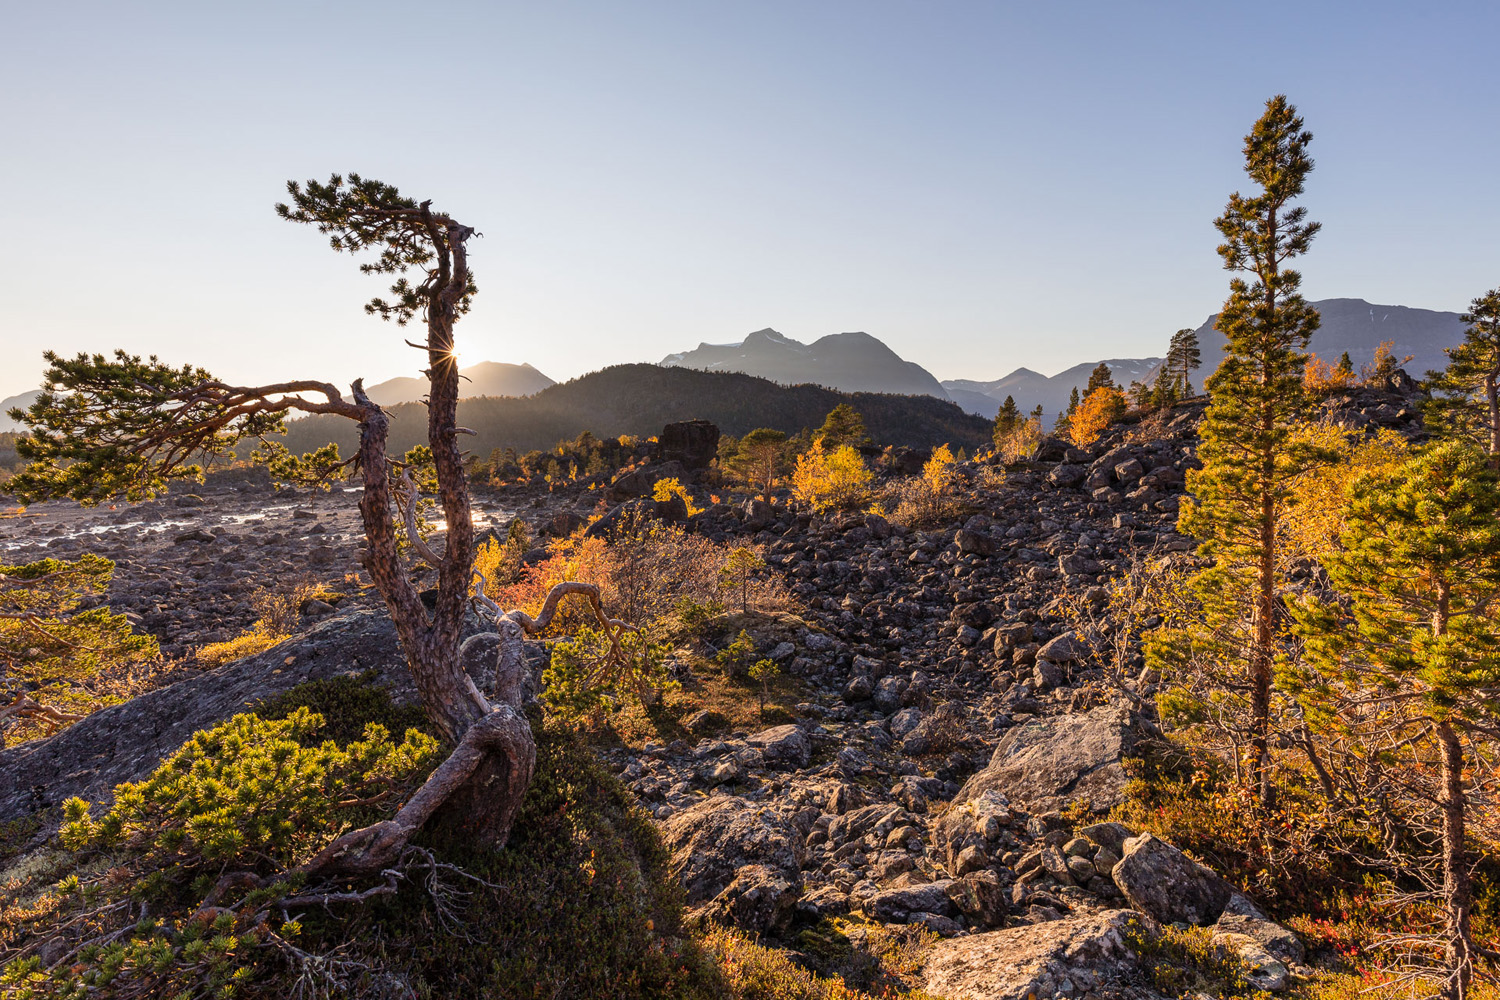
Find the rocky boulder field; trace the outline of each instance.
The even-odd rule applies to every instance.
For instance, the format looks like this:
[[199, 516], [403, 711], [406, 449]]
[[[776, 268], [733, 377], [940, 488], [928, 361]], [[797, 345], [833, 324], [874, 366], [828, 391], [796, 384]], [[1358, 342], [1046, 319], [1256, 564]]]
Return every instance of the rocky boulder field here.
[[[541, 533], [582, 523], [605, 494], [613, 505], [645, 506], [714, 540], [754, 542], [803, 607], [749, 629], [758, 646], [801, 686], [793, 722], [727, 732], [706, 713], [683, 720], [691, 738], [600, 751], [658, 826], [695, 916], [752, 931], [817, 965], [800, 933], [829, 917], [854, 916], [933, 932], [919, 975], [931, 994], [956, 999], [1151, 995], [1142, 944], [1164, 923], [1205, 927], [1259, 989], [1286, 989], [1304, 959], [1302, 943], [1226, 882], [1161, 839], [1106, 819], [1124, 797], [1129, 759], [1149, 756], [1160, 743], [1151, 705], [1155, 679], [1138, 658], [1103, 664], [1076, 611], [1104, 606], [1108, 582], [1139, 563], [1190, 566], [1195, 543], [1175, 530], [1186, 472], [1194, 467], [1201, 404], [1185, 404], [1147, 428], [1117, 426], [1087, 450], [1047, 438], [1033, 460], [1010, 469], [1001, 484], [970, 462], [957, 466], [971, 510], [954, 522], [913, 531], [875, 514], [815, 515], [785, 502], [711, 503], [709, 489], [694, 489], [706, 509], [693, 516], [643, 499], [655, 478], [694, 475], [679, 459], [634, 471], [602, 490], [478, 494], [479, 525], [500, 532], [517, 515]], [[379, 670], [400, 698], [412, 698], [389, 623], [372, 595], [352, 584], [361, 545], [354, 496], [278, 489], [250, 475], [147, 503], [89, 510], [49, 503], [0, 519], [0, 558], [12, 562], [93, 551], [117, 561], [115, 584], [104, 600], [159, 637], [167, 654], [188, 660], [193, 647], [233, 636], [253, 622], [256, 590], [308, 580], [345, 595], [304, 609], [303, 633], [262, 654], [209, 671], [191, 669], [176, 683], [90, 717], [51, 739], [0, 751], [0, 823], [54, 807], [70, 794], [103, 801], [114, 783], [145, 775], [185, 735], [307, 678]], [[1422, 425], [1402, 392], [1363, 389], [1329, 401], [1328, 416], [1345, 427], [1387, 426], [1417, 438]]]

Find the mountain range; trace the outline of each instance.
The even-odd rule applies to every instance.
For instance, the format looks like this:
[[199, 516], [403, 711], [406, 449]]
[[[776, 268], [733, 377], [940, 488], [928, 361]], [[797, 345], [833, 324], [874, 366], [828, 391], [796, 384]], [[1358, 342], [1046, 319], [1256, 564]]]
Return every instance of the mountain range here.
[[[995, 381], [949, 380], [942, 383], [952, 399], [969, 412], [993, 419], [1006, 397], [1012, 397], [1023, 412], [1028, 413], [1039, 404], [1047, 418], [1066, 409], [1073, 388], [1084, 389], [1098, 362], [1086, 362], [1049, 377], [1023, 367]], [[1146, 381], [1160, 365], [1162, 359], [1153, 357], [1141, 359], [1112, 359], [1104, 361], [1117, 385], [1127, 386], [1134, 380]]]
[[[695, 418], [711, 420], [727, 434], [739, 435], [758, 427], [770, 427], [790, 433], [817, 428], [835, 405], [849, 402], [861, 415], [870, 437], [883, 444], [929, 447], [945, 442], [972, 450], [990, 440], [991, 422], [966, 412], [952, 402], [926, 394], [845, 393], [809, 384], [787, 386], [740, 373], [702, 371], [649, 364], [628, 364], [605, 368], [524, 398], [495, 396], [466, 398], [459, 403], [459, 422], [476, 433], [467, 447], [481, 458], [493, 449], [511, 447], [520, 452], [549, 448], [586, 430], [600, 436], [658, 434], [666, 423]], [[333, 440], [349, 450], [357, 444], [357, 426], [340, 416], [316, 415], [289, 422], [286, 443], [294, 452], [304, 452]], [[418, 402], [391, 406], [390, 450], [396, 454], [427, 439], [426, 409]]]
[[[493, 396], [529, 396], [553, 385], [555, 381], [528, 364], [510, 364], [498, 362], [482, 362], [459, 371], [462, 397]], [[429, 383], [426, 378], [412, 377], [398, 377], [368, 387], [366, 391], [372, 400], [382, 406], [391, 406], [401, 403], [418, 401], [427, 395]]]
[[840, 333], [823, 337], [807, 345], [768, 328], [751, 333], [738, 344], [713, 345], [702, 342], [695, 350], [669, 355], [658, 363], [662, 366], [749, 374], [783, 384], [813, 384], [848, 392], [868, 392], [934, 396], [945, 400], [949, 396], [934, 375], [916, 363], [905, 361], [881, 341], [865, 332]]
[[[738, 371], [786, 384], [809, 382], [848, 392], [859, 391], [930, 395], [955, 402], [970, 413], [992, 419], [1008, 395], [1024, 413], [1041, 404], [1046, 422], [1066, 407], [1073, 388], [1083, 389], [1098, 361], [1086, 361], [1050, 377], [1023, 367], [992, 381], [957, 379], [940, 382], [920, 365], [905, 360], [873, 336], [863, 333], [838, 333], [805, 345], [768, 328], [749, 334], [740, 344], [700, 345], [695, 350], [666, 356], [660, 364], [716, 371]], [[1310, 351], [1333, 363], [1347, 350], [1356, 368], [1372, 359], [1379, 343], [1393, 342], [1392, 352], [1418, 377], [1446, 365], [1444, 350], [1461, 342], [1465, 328], [1458, 313], [1370, 303], [1361, 299], [1338, 298], [1312, 302], [1321, 315], [1321, 326], [1311, 339]], [[1221, 362], [1226, 338], [1213, 326], [1219, 316], [1211, 315], [1197, 329], [1203, 361], [1193, 380], [1197, 387]], [[1160, 367], [1161, 357], [1104, 359], [1122, 389], [1135, 380], [1150, 384]]]
[[[970, 414], [992, 419], [1007, 395], [1026, 413], [1040, 404], [1046, 421], [1065, 408], [1073, 387], [1083, 388], [1098, 361], [1086, 361], [1050, 377], [1023, 367], [995, 380], [955, 379], [941, 382], [919, 364], [904, 359], [877, 338], [865, 332], [838, 333], [805, 344], [767, 327], [749, 334], [739, 343], [707, 344], [663, 358], [658, 367], [747, 374], [786, 386], [813, 385], [842, 392], [928, 396], [955, 403]], [[1309, 349], [1331, 363], [1347, 351], [1356, 368], [1371, 360], [1379, 343], [1390, 341], [1397, 359], [1411, 358], [1404, 367], [1419, 377], [1446, 364], [1444, 350], [1461, 342], [1465, 328], [1459, 313], [1371, 303], [1361, 299], [1341, 298], [1313, 301], [1322, 321]], [[484, 362], [462, 370], [465, 397], [529, 397], [553, 386], [554, 381], [530, 365]], [[370, 397], [385, 407], [421, 400], [427, 390], [426, 379], [404, 376], [369, 386]], [[1197, 327], [1203, 363], [1192, 379], [1198, 388], [1222, 360], [1225, 338], [1214, 327], [1216, 313]], [[1106, 359], [1116, 383], [1127, 388], [1132, 381], [1152, 382], [1161, 362], [1159, 357]], [[3, 410], [29, 405], [36, 391], [0, 401], [0, 431], [17, 429]], [[597, 427], [600, 433], [620, 432], [613, 428]]]

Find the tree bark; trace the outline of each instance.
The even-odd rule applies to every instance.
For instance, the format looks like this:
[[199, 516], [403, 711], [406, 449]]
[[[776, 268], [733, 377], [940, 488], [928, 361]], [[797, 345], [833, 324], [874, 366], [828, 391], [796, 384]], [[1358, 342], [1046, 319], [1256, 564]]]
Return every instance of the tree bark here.
[[1445, 914], [1445, 962], [1448, 974], [1441, 993], [1444, 1000], [1465, 1000], [1472, 979], [1474, 952], [1470, 928], [1472, 897], [1469, 871], [1466, 859], [1465, 798], [1462, 785], [1464, 761], [1461, 743], [1452, 725], [1446, 719], [1438, 724], [1437, 733], [1442, 756], [1441, 781], [1443, 898]]
[[[1277, 505], [1275, 491], [1275, 453], [1267, 442], [1262, 448], [1259, 488], [1258, 553], [1252, 620], [1253, 631], [1248, 673], [1251, 687], [1252, 773], [1262, 807], [1269, 810], [1274, 804], [1274, 791], [1268, 764], [1272, 667], [1276, 602], [1275, 553]], [[1261, 280], [1265, 290], [1266, 322], [1274, 324], [1277, 306], [1275, 285], [1278, 269], [1275, 251], [1278, 242], [1276, 210], [1272, 206], [1267, 215], [1268, 243], [1272, 250], [1262, 266]], [[1275, 429], [1275, 414], [1271, 403], [1263, 398], [1260, 404], [1260, 431], [1268, 443]], [[1275, 330], [1261, 330], [1264, 352], [1269, 353]], [[1264, 386], [1272, 376], [1263, 358], [1259, 377]]]
[[1500, 470], [1500, 384], [1496, 384], [1500, 376], [1495, 373], [1485, 375], [1484, 388], [1489, 420], [1489, 431], [1488, 458], [1490, 469]]
[[503, 705], [468, 728], [458, 746], [393, 818], [341, 836], [296, 870], [314, 879], [369, 877], [396, 863], [414, 834], [426, 824], [440, 836], [479, 849], [503, 847], [535, 766], [535, 747], [529, 724], [519, 712]]

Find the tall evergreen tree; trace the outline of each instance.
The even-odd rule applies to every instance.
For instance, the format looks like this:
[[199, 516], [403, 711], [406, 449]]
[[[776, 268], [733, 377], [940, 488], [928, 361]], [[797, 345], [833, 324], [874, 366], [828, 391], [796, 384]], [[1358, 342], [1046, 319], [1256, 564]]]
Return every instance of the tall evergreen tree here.
[[1226, 620], [1214, 623], [1219, 634], [1234, 636], [1223, 655], [1244, 664], [1249, 686], [1251, 772], [1266, 806], [1273, 800], [1267, 764], [1273, 660], [1282, 617], [1276, 531], [1278, 519], [1293, 500], [1292, 485], [1310, 459], [1289, 441], [1289, 432], [1303, 405], [1302, 381], [1307, 343], [1320, 319], [1299, 293], [1301, 275], [1285, 264], [1306, 252], [1320, 225], [1306, 220], [1306, 208], [1292, 206], [1314, 164], [1306, 151], [1312, 137], [1284, 95], [1270, 99], [1244, 144], [1245, 171], [1261, 191], [1249, 197], [1234, 192], [1216, 226], [1225, 240], [1218, 250], [1226, 269], [1251, 275], [1253, 283], [1235, 276], [1217, 325], [1227, 338], [1225, 358], [1206, 384], [1211, 398], [1200, 433], [1202, 468], [1188, 473], [1188, 488], [1195, 499], [1184, 507], [1180, 527], [1203, 541], [1200, 552], [1215, 564], [1196, 579], [1205, 606]]
[[1008, 395], [998, 410], [993, 432], [995, 440], [999, 440], [1002, 436], [1011, 432], [1018, 426], [1022, 419], [1019, 409], [1012, 396]]
[[[474, 229], [378, 180], [351, 175], [287, 185], [290, 202], [275, 206], [282, 219], [315, 227], [339, 252], [373, 254], [360, 270], [393, 278], [389, 298], [372, 298], [365, 312], [403, 325], [415, 320], [425, 324], [427, 377], [427, 445], [397, 460], [388, 453], [390, 418], [355, 379], [347, 396], [330, 382], [302, 379], [257, 386], [232, 386], [189, 364], [179, 368], [117, 350], [113, 358], [83, 354], [68, 360], [48, 351], [42, 394], [21, 417], [29, 428], [21, 451], [31, 464], [8, 482], [8, 490], [29, 502], [63, 497], [90, 505], [117, 496], [141, 500], [164, 492], [171, 481], [202, 477], [194, 458], [229, 454], [240, 441], [260, 440], [256, 455], [278, 479], [325, 483], [352, 465], [362, 481], [359, 506], [367, 543], [361, 562], [384, 601], [426, 715], [454, 750], [392, 820], [344, 833], [300, 869], [310, 880], [370, 876], [394, 864], [417, 831], [479, 850], [504, 846], [535, 767], [535, 741], [524, 709], [527, 672], [521, 639], [548, 626], [562, 599], [574, 594], [588, 598], [602, 629], [616, 639], [623, 627], [604, 616], [597, 586], [573, 581], [553, 587], [539, 616], [503, 611], [475, 587], [475, 528], [456, 412], [460, 385], [453, 329], [478, 294], [467, 256]], [[333, 443], [298, 457], [274, 439], [292, 413], [339, 415], [359, 425], [359, 450], [346, 463]], [[468, 674], [460, 645], [475, 602], [486, 607], [498, 630], [499, 650], [490, 676]], [[446, 531], [429, 545], [417, 523], [423, 488], [411, 475], [429, 465]], [[416, 563], [436, 570], [437, 584], [423, 593]]]
[[1118, 388], [1114, 381], [1112, 373], [1107, 363], [1101, 361], [1092, 371], [1083, 395], [1085, 399], [1100, 388]]
[[1431, 396], [1427, 405], [1429, 421], [1445, 436], [1471, 436], [1481, 441], [1488, 452], [1490, 468], [1500, 469], [1500, 287], [1472, 301], [1469, 312], [1460, 318], [1469, 325], [1463, 343], [1448, 350], [1449, 364], [1442, 372], [1427, 372], [1428, 386]]
[[[1420, 827], [1413, 843], [1435, 842], [1435, 858], [1418, 858], [1412, 872], [1430, 882], [1430, 893], [1443, 915], [1441, 996], [1461, 1000], [1468, 990], [1475, 953], [1470, 927], [1473, 898], [1467, 834], [1466, 741], [1493, 737], [1492, 721], [1500, 707], [1500, 628], [1494, 612], [1500, 597], [1500, 484], [1478, 450], [1464, 442], [1446, 442], [1395, 471], [1362, 477], [1352, 485], [1342, 551], [1325, 560], [1330, 579], [1348, 603], [1309, 601], [1296, 609], [1308, 656], [1318, 678], [1300, 692], [1308, 715], [1340, 738], [1341, 745], [1368, 761], [1361, 772], [1375, 774], [1380, 795], [1408, 798], [1392, 815], [1382, 800], [1382, 822], [1397, 818]], [[1436, 822], [1429, 820], [1431, 802], [1438, 804]], [[1382, 776], [1401, 773], [1394, 785]]]
[[759, 490], [764, 500], [770, 503], [776, 478], [783, 470], [786, 460], [788, 434], [784, 432], [768, 428], [758, 428], [749, 432], [739, 441], [735, 454], [730, 462], [731, 468]]
[[861, 415], [848, 403], [839, 403], [829, 412], [823, 424], [814, 435], [814, 440], [822, 443], [825, 449], [832, 451], [844, 445], [858, 445], [866, 439], [866, 432]]
[[1169, 373], [1173, 390], [1179, 398], [1193, 395], [1191, 376], [1192, 372], [1201, 366], [1201, 350], [1195, 330], [1187, 327], [1176, 332], [1171, 339], [1163, 367], [1163, 374]]
[[1066, 410], [1058, 415], [1054, 423], [1054, 430], [1058, 432], [1064, 432], [1068, 430], [1071, 419], [1078, 409], [1081, 402], [1079, 388], [1075, 385], [1071, 391], [1068, 405]]

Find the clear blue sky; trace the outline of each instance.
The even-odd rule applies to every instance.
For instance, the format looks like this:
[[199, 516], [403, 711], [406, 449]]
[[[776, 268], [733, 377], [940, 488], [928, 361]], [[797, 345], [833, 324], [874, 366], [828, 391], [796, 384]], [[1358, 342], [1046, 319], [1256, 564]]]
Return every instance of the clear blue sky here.
[[1240, 143], [1268, 96], [1285, 91], [1306, 116], [1318, 165], [1303, 201], [1325, 228], [1303, 265], [1306, 294], [1455, 310], [1500, 281], [1500, 63], [1495, 53], [1500, 4], [1274, 3], [724, 2], [93, 4], [54, 0], [8, 7], [0, 51], [0, 171], [5, 197], [0, 277], [0, 397], [36, 385], [42, 349], [153, 352], [242, 382], [304, 377], [384, 379], [419, 367], [400, 330], [364, 316], [360, 304], [380, 287], [314, 233], [272, 215], [285, 180], [353, 170], [394, 183], [483, 231], [473, 253], [481, 294], [459, 331], [463, 360], [529, 361], [557, 379], [773, 327], [798, 339], [864, 329], [942, 377], [996, 378], [1022, 364], [1049, 373], [1083, 360], [1159, 353], [1172, 330], [1201, 322], [1226, 295], [1211, 221], [1242, 182]]

